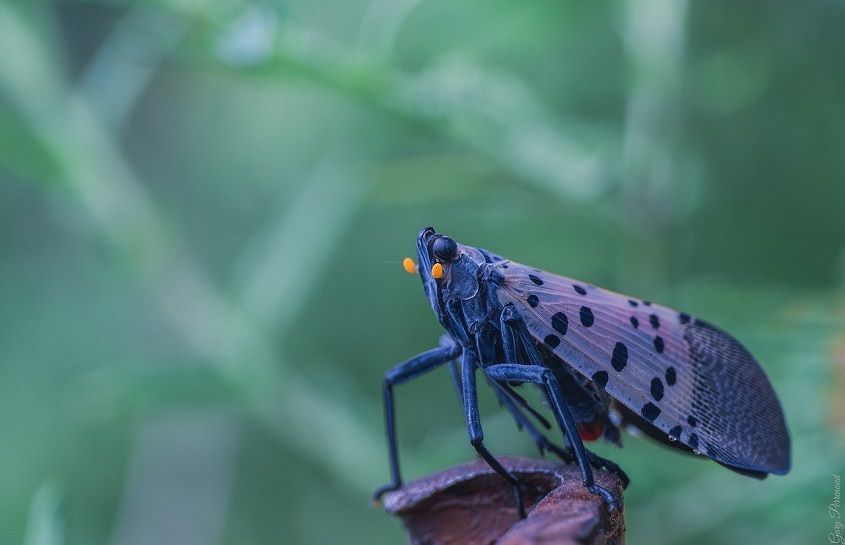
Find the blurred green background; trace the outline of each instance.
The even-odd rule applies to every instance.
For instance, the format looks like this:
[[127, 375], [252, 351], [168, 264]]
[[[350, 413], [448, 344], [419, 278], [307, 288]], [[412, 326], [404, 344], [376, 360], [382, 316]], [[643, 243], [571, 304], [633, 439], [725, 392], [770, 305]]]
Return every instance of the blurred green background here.
[[[684, 309], [732, 331], [758, 356], [782, 398], [793, 437], [793, 471], [760, 483], [628, 436], [624, 451], [601, 447], [634, 477], [626, 497], [629, 544], [774, 543], [826, 542], [834, 524], [826, 510], [833, 497], [833, 473], [844, 473], [845, 284], [845, 7], [841, 2], [515, 1], [378, 0], [241, 2], [236, 0], [77, 1], [0, 1], [0, 321], [0, 513], [0, 542], [46, 545], [402, 543], [400, 523], [368, 505], [369, 493], [388, 478], [382, 429], [380, 378], [388, 366], [435, 345], [439, 330], [417, 280], [399, 266], [424, 224], [527, 264]], [[416, 477], [474, 458], [446, 371], [398, 388], [398, 412], [405, 477]], [[486, 435], [494, 452], [535, 454], [527, 439], [491, 401], [484, 398]]]

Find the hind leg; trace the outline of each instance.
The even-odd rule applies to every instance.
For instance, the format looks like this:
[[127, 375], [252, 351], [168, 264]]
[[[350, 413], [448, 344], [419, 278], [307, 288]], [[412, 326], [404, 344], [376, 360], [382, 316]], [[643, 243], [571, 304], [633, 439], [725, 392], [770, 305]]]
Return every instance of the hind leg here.
[[510, 381], [529, 382], [543, 385], [547, 390], [557, 422], [569, 440], [580, 468], [584, 485], [588, 489], [603, 498], [611, 510], [618, 509], [617, 502], [611, 493], [602, 486], [595, 484], [590, 459], [578, 433], [575, 421], [562, 396], [556, 378], [547, 368], [537, 365], [528, 365], [508, 363], [488, 366], [485, 371], [492, 379], [505, 382]]
[[[493, 380], [489, 380], [499, 400], [512, 416], [516, 422], [518, 428], [525, 431], [529, 434], [542, 455], [547, 451], [551, 452], [563, 461], [568, 463], [576, 460], [575, 454], [571, 448], [563, 448], [551, 441], [542, 433], [531, 419], [521, 412], [521, 407], [527, 407], [510, 398], [507, 392], [499, 382]], [[631, 482], [628, 476], [616, 463], [604, 458], [585, 448], [586, 453], [591, 466], [596, 469], [603, 469], [618, 476], [622, 482], [624, 488]]]

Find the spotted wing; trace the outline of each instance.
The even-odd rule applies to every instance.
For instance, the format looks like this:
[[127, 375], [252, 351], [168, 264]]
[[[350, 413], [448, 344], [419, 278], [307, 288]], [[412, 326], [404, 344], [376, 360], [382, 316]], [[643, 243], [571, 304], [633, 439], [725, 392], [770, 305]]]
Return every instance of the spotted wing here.
[[505, 279], [498, 293], [502, 305], [511, 301], [520, 312], [532, 336], [539, 342], [544, 343], [565, 362], [606, 390], [610, 395], [667, 435], [727, 466], [746, 471], [783, 474], [790, 468], [790, 442], [781, 407], [766, 376], [749, 351], [730, 335], [707, 323], [671, 309], [511, 262], [503, 262], [496, 267]]

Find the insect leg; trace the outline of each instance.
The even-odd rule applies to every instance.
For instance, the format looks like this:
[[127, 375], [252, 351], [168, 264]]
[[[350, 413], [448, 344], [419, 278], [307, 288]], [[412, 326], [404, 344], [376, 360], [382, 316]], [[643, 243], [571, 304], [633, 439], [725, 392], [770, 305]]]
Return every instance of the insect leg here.
[[546, 429], [551, 429], [551, 425], [545, 417], [529, 405], [528, 401], [511, 387], [508, 384], [493, 383], [497, 391], [501, 390], [502, 394], [506, 395], [509, 399], [522, 409], [528, 412], [531, 416], [535, 418], [540, 425]]
[[621, 480], [623, 488], [627, 488], [630, 483], [630, 479], [627, 474], [619, 465], [612, 461], [596, 454], [588, 449], [585, 448], [590, 463], [594, 468], [603, 469], [616, 475]]
[[450, 337], [442, 336], [440, 347], [422, 353], [410, 359], [391, 368], [385, 375], [383, 385], [385, 424], [391, 478], [391, 482], [378, 488], [373, 495], [373, 502], [378, 503], [382, 495], [389, 491], [398, 489], [402, 483], [399, 465], [396, 434], [393, 386], [406, 382], [454, 359], [461, 353], [461, 348]]
[[544, 367], [536, 365], [506, 364], [490, 365], [484, 369], [487, 375], [495, 380], [528, 382], [544, 385], [549, 394], [553, 409], [558, 423], [565, 433], [573, 449], [582, 474], [583, 481], [586, 488], [603, 498], [612, 511], [618, 507], [615, 499], [609, 491], [599, 485], [595, 484], [589, 457], [578, 433], [575, 422], [562, 396], [556, 379], [551, 371]]
[[[530, 419], [521, 412], [520, 407], [529, 412], [543, 426], [548, 430], [552, 427], [545, 417], [532, 408], [524, 398], [506, 384], [501, 384], [488, 378], [488, 382], [493, 389], [501, 405], [505, 407], [514, 419], [519, 430], [524, 430], [531, 436], [541, 455], [547, 450], [554, 453], [563, 460], [569, 462], [574, 460], [573, 455], [559, 447], [547, 439], [537, 428]], [[461, 376], [456, 360], [452, 360], [447, 364], [459, 399], [463, 405], [463, 389]]]
[[[501, 312], [501, 325], [503, 345], [506, 361], [513, 362], [521, 361], [519, 349], [526, 355], [532, 365], [542, 365], [542, 360], [527, 331], [521, 317], [512, 304], [508, 303]], [[597, 455], [584, 447], [589, 463], [594, 467], [605, 469], [617, 475], [623, 483], [623, 487], [627, 487], [630, 482], [628, 475], [615, 463]], [[572, 448], [574, 444], [571, 440], [568, 459], [572, 458]], [[579, 442], [583, 445], [579, 434], [576, 434]], [[549, 448], [554, 452], [560, 456], [559, 451]], [[568, 438], [569, 432], [565, 432]], [[565, 461], [567, 458], [561, 456]]]
[[484, 436], [480, 421], [475, 374], [477, 363], [472, 353], [464, 351], [461, 362], [464, 408], [470, 442], [482, 459], [497, 473], [512, 485], [520, 519], [526, 516], [522, 499], [522, 494], [520, 484], [517, 478], [505, 469], [487, 449], [483, 443]]
[[[552, 452], [564, 461], [569, 462], [574, 461], [574, 456], [569, 452], [550, 441], [520, 409], [518, 402], [509, 394], [504, 385], [488, 377], [488, 381], [502, 405], [507, 409], [516, 422], [517, 427], [521, 430], [524, 429], [531, 437], [541, 454], [544, 454], [546, 450]], [[523, 404], [523, 407], [532, 410], [529, 406]], [[543, 415], [538, 415], [541, 419]]]
[[[522, 413], [515, 399], [510, 398], [506, 392], [501, 390], [505, 385], [488, 378], [488, 381], [500, 401], [511, 414], [520, 430], [524, 429], [532, 438], [541, 454], [547, 450], [553, 453], [564, 462], [572, 462], [576, 460], [572, 450], [563, 448], [548, 439], [527, 416]], [[592, 467], [605, 470], [618, 476], [622, 482], [625, 489], [630, 482], [628, 475], [615, 463], [594, 453], [585, 447], [586, 453]], [[527, 409], [532, 410], [529, 406], [523, 406]]]
[[[525, 399], [507, 385], [488, 378], [487, 380], [501, 404], [513, 417], [519, 430], [524, 430], [529, 434], [542, 455], [548, 450], [567, 462], [575, 460], [573, 455], [555, 444], [542, 434], [530, 419], [521, 411], [520, 407], [531, 413], [545, 428], [550, 429], [551, 425], [544, 417], [531, 407]], [[462, 381], [456, 360], [452, 360], [448, 364], [452, 379], [457, 391], [458, 398], [463, 405]]]
[[[519, 346], [513, 330], [521, 319], [510, 302], [503, 309], [500, 315], [500, 327], [503, 350], [505, 357], [505, 361], [512, 362], [520, 361]], [[508, 384], [496, 384], [502, 389], [504, 389], [509, 396], [539, 421], [546, 429], [550, 429], [551, 427], [547, 420], [530, 406], [525, 399], [512, 389]]]
[[[525, 429], [532, 437], [541, 453], [545, 450], [553, 452], [561, 459], [568, 462], [573, 461], [574, 457], [571, 451], [567, 451], [548, 440], [525, 416], [520, 410], [520, 407], [527, 411], [547, 429], [551, 427], [547, 420], [529, 405], [525, 399], [516, 392], [507, 384], [492, 380], [488, 376], [488, 381], [494, 388], [499, 399], [510, 398], [504, 404], [517, 422], [517, 426], [521, 429]], [[500, 329], [503, 349], [506, 361], [520, 361], [519, 344], [513, 332], [521, 320], [512, 303], [507, 303], [500, 314]]]

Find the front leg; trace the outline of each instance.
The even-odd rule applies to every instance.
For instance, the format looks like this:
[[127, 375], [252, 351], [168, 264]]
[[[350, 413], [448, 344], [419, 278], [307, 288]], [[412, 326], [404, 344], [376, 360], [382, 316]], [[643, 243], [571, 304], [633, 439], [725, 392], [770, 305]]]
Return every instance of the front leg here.
[[569, 440], [580, 468], [585, 488], [604, 498], [611, 510], [618, 508], [617, 502], [613, 496], [607, 489], [595, 484], [589, 456], [578, 433], [575, 421], [562, 396], [557, 380], [549, 369], [539, 365], [508, 364], [490, 365], [484, 369], [488, 376], [497, 381], [511, 381], [528, 382], [543, 385], [547, 390], [557, 422]]
[[378, 504], [383, 493], [401, 488], [402, 481], [399, 465], [396, 432], [393, 387], [418, 377], [458, 357], [461, 353], [461, 347], [445, 334], [441, 339], [439, 348], [429, 350], [391, 368], [385, 375], [383, 383], [384, 410], [385, 416], [385, 428], [391, 477], [391, 482], [378, 488], [373, 494], [372, 503]]

